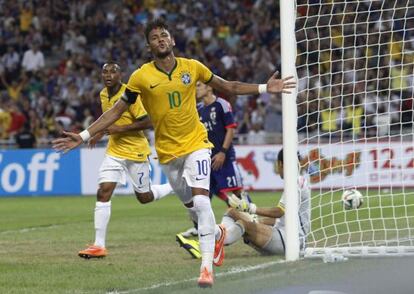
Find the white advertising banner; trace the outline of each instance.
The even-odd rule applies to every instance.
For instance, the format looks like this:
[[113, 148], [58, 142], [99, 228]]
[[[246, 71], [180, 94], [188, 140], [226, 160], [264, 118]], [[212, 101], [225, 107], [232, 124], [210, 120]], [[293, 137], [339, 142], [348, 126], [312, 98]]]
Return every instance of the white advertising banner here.
[[394, 187], [414, 187], [414, 147], [413, 142], [394, 142], [390, 143], [386, 142], [382, 143], [348, 144], [340, 144], [308, 145], [306, 150], [299, 148], [302, 154], [310, 163], [311, 178], [312, 187], [319, 188], [360, 187], [387, 188]]
[[[299, 150], [304, 162], [309, 162], [310, 181], [313, 188], [368, 187], [414, 187], [414, 145], [410, 142], [405, 143], [390, 143], [342, 144], [331, 144], [300, 146]], [[283, 182], [274, 170], [274, 162], [282, 145], [264, 145], [262, 146], [236, 146], [237, 161], [246, 189], [253, 190], [283, 190]], [[98, 176], [99, 168], [104, 156], [105, 148], [90, 149], [81, 149], [81, 184], [82, 194], [95, 194], [98, 186]], [[166, 179], [157, 160], [151, 156], [152, 175], [151, 179], [153, 184], [165, 183]], [[134, 192], [129, 182], [126, 186], [116, 188], [116, 194], [130, 194]]]

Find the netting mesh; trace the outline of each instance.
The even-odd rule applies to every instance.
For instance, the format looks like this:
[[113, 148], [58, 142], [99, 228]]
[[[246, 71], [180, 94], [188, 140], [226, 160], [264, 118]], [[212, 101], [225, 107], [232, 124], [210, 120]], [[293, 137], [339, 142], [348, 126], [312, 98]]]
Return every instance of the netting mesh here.
[[[299, 150], [305, 156], [303, 167], [309, 170], [313, 187], [311, 232], [308, 238], [308, 246], [314, 247], [406, 245], [414, 245], [414, 156], [413, 123], [414, 1], [405, 0], [387, 1], [327, 1], [297, 0], [297, 19], [296, 24], [297, 56], [296, 65], [298, 76], [298, 118]], [[342, 191], [356, 187], [364, 196], [365, 203], [360, 209], [345, 211], [341, 199]]]

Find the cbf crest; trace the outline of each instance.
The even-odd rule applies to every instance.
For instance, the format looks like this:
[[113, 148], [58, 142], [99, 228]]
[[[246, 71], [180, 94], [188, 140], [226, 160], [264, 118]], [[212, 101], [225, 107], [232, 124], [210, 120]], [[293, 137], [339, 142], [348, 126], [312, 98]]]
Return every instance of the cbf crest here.
[[191, 82], [191, 76], [189, 72], [185, 72], [181, 73], [181, 80], [184, 85], [189, 85]]

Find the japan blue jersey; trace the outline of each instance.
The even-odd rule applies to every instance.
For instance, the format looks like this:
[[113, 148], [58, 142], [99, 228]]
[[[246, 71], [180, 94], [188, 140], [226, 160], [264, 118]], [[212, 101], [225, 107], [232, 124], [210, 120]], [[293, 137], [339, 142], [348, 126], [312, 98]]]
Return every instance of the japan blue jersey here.
[[[206, 106], [202, 103], [198, 103], [198, 110], [201, 122], [205, 125], [208, 133], [208, 138], [211, 143], [213, 143], [214, 147], [212, 150], [212, 156], [221, 151], [225, 137], [227, 128], [234, 128], [238, 125], [235, 122], [231, 106], [227, 101], [223, 99], [218, 97], [212, 104]], [[226, 153], [226, 158], [235, 159], [235, 151], [232, 143]]]

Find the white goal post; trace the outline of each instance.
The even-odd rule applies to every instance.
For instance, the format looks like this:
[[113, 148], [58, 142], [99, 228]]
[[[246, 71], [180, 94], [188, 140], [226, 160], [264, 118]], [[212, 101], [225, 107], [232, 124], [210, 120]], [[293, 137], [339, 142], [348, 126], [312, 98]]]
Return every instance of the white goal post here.
[[[298, 88], [295, 105], [291, 105], [292, 95], [283, 95], [283, 139], [285, 162], [296, 162], [296, 149], [303, 156], [300, 169], [308, 171], [312, 189], [311, 206], [311, 227], [306, 243], [305, 257], [318, 257], [331, 253], [337, 253], [347, 256], [397, 256], [414, 255], [414, 138], [413, 134], [414, 38], [414, 0], [306, 0], [284, 1], [280, 2], [281, 20], [282, 71], [283, 77], [297, 74]], [[295, 260], [299, 258], [297, 224], [298, 206], [296, 201], [298, 169], [293, 165], [284, 164], [285, 193], [289, 194], [286, 212], [287, 243], [286, 260]], [[358, 209], [345, 210], [341, 198], [343, 191], [356, 188], [362, 193], [364, 204]], [[293, 39], [296, 43], [290, 48]]]

